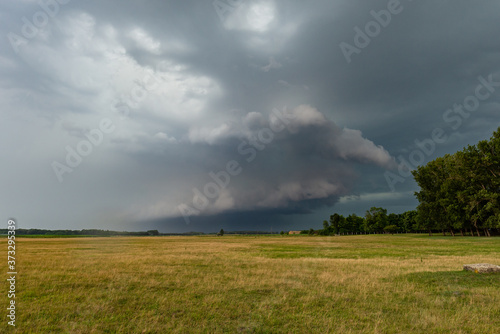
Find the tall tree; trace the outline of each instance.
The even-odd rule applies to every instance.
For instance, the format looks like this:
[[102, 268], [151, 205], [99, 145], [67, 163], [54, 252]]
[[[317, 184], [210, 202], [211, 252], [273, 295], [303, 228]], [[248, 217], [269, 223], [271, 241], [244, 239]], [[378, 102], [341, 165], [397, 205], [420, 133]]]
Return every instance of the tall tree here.
[[411, 210], [413, 211], [408, 211], [401, 214], [401, 227], [404, 232], [411, 232], [417, 229], [417, 211], [415, 210]]
[[366, 211], [365, 218], [365, 229], [369, 232], [383, 232], [384, 228], [387, 224], [387, 209], [382, 208], [378, 207], [373, 207], [369, 209], [371, 210]]
[[420, 166], [412, 172], [416, 181], [420, 187], [420, 191], [415, 193], [419, 201], [417, 225], [424, 227], [430, 232], [434, 229], [449, 230], [453, 236], [456, 229], [462, 231], [469, 229], [479, 236], [482, 229], [485, 235], [490, 235], [490, 229], [500, 229], [500, 127], [490, 139], [481, 141], [475, 146], [469, 146], [461, 151], [454, 154], [435, 159], [424, 166]]
[[335, 234], [339, 234], [340, 224], [340, 223], [342, 216], [336, 213], [330, 216], [330, 224], [333, 229], [333, 233]]

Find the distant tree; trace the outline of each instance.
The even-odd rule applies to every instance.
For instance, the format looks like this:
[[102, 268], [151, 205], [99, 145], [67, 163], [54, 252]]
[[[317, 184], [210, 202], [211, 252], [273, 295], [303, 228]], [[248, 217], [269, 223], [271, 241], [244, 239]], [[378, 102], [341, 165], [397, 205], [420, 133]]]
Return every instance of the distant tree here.
[[356, 232], [356, 228], [355, 223], [350, 217], [352, 216], [347, 216], [349, 217], [342, 217], [340, 224], [339, 232], [342, 233], [352, 234]]
[[411, 210], [413, 211], [408, 211], [401, 214], [401, 219], [400, 217], [402, 231], [407, 232], [411, 232], [417, 230], [417, 211], [415, 210]]
[[387, 209], [382, 208], [378, 207], [373, 207], [366, 212], [365, 219], [365, 227], [366, 231], [371, 232], [382, 232], [384, 228], [387, 224], [388, 217], [387, 216]]
[[217, 236], [223, 236], [224, 235], [224, 231], [222, 228], [217, 234]]
[[342, 216], [336, 213], [330, 216], [330, 225], [333, 231], [331, 231], [335, 234], [339, 234], [340, 226], [340, 224]]
[[393, 233], [396, 232], [399, 228], [395, 225], [388, 225], [384, 227], [384, 231], [387, 233], [395, 234]]
[[384, 226], [384, 231], [388, 232], [387, 231], [385, 227], [390, 226], [394, 226], [398, 228], [393, 231], [399, 230], [402, 223], [400, 220], [400, 215], [394, 213], [390, 213], [387, 217], [386, 226]]
[[343, 234], [347, 234], [352, 233], [352, 228], [349, 224], [349, 223], [343, 215], [339, 215], [338, 226], [338, 233]]
[[329, 224], [328, 221], [324, 220], [323, 223], [323, 229], [326, 230], [329, 228]]
[[148, 235], [153, 236], [157, 236], [159, 235], [159, 231], [157, 230], [149, 230], [147, 231]]
[[324, 220], [323, 223], [323, 229], [319, 230], [318, 233], [320, 235], [329, 236], [327, 235], [332, 235], [334, 234], [333, 229], [334, 228], [330, 225], [329, 225], [328, 221]]
[[353, 213], [347, 217], [346, 216], [345, 222], [346, 228], [348, 228], [351, 232], [356, 233], [360, 233], [364, 232], [364, 218], [360, 217]]

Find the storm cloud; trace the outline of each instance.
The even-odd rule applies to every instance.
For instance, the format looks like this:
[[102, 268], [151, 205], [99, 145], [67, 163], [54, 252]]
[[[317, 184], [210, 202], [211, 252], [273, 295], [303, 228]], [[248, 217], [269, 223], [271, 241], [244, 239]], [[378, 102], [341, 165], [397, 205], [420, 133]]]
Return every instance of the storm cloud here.
[[[495, 1], [317, 1], [313, 4], [300, 1], [147, 1], [79, 1], [46, 0], [1, 3], [0, 91], [2, 164], [0, 178], [2, 188], [1, 207], [6, 217], [16, 217], [21, 227], [147, 229], [154, 226], [162, 231], [257, 229], [277, 228], [290, 229], [314, 227], [333, 212], [363, 214], [370, 206], [381, 205], [396, 213], [414, 208], [416, 186], [410, 177], [402, 177], [399, 168], [420, 150], [423, 163], [488, 137], [499, 125], [499, 3]], [[469, 111], [457, 109], [476, 93], [483, 79], [491, 83], [480, 92], [489, 94]], [[425, 153], [418, 144], [433, 138], [437, 130], [442, 135], [431, 151]], [[387, 183], [387, 171], [401, 177], [393, 184]], [[348, 44], [357, 50], [347, 56], [343, 46]]]

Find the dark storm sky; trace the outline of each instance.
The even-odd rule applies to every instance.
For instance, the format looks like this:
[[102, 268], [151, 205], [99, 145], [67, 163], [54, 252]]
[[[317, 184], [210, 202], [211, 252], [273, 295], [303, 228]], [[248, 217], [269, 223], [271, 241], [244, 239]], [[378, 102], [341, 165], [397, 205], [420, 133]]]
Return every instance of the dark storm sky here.
[[316, 227], [333, 212], [362, 214], [372, 206], [384, 206], [391, 212], [402, 212], [416, 207], [414, 193], [418, 188], [404, 166], [423, 164], [445, 153], [451, 153], [490, 136], [499, 125], [500, 77], [500, 2], [496, 1], [280, 1], [42, 1], [4, 1], [0, 5], [0, 71], [1, 141], [0, 206], [5, 218], [16, 217], [21, 227], [78, 229], [85, 228], [140, 230], [156, 228], [164, 232], [235, 230], [274, 230]]

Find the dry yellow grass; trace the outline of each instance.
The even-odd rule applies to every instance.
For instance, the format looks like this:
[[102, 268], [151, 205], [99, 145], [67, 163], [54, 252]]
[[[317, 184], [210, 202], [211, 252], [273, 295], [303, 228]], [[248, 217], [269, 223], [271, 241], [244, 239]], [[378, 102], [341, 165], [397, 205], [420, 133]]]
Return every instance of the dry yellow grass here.
[[[436, 238], [401, 236], [357, 236], [335, 237], [274, 236], [174, 237], [146, 237], [43, 239], [17, 238], [18, 275], [17, 290], [18, 317], [16, 329], [19, 333], [374, 333], [498, 333], [500, 326], [500, 275], [480, 275], [462, 271], [462, 264], [482, 262], [499, 263], [500, 238]], [[1, 327], [9, 329], [5, 320]]]

